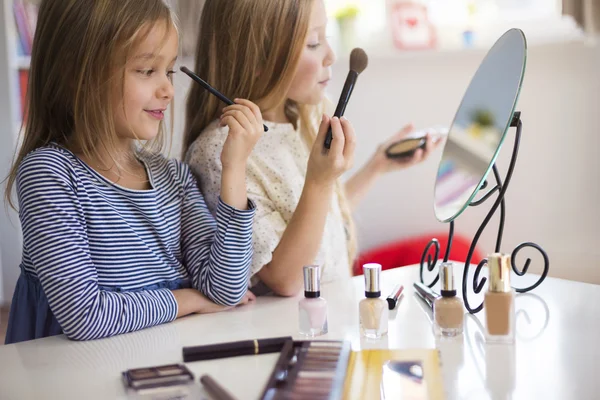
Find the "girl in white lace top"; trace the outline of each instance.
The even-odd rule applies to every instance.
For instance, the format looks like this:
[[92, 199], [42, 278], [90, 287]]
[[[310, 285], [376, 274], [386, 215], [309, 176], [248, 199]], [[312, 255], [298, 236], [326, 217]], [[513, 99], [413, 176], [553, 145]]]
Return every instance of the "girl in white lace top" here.
[[[351, 167], [354, 150], [354, 130], [346, 119], [328, 118], [332, 110], [326, 110], [324, 93], [335, 57], [325, 37], [327, 19], [323, 0], [251, 0], [233, 1], [207, 0], [201, 17], [195, 71], [227, 96], [248, 98], [259, 105], [269, 131], [262, 136], [249, 158], [246, 166], [248, 195], [257, 206], [253, 240], [254, 254], [251, 269], [253, 286], [260, 282], [278, 295], [294, 295], [303, 289], [302, 266], [309, 264], [322, 265], [322, 282], [350, 277], [356, 252], [356, 243], [351, 211], [374, 181], [381, 173], [413, 164], [422, 160], [428, 152], [418, 151], [412, 159], [399, 163], [386, 159], [383, 144], [368, 163], [343, 185], [338, 177]], [[199, 178], [209, 209], [214, 211], [217, 206], [222, 164], [218, 156], [227, 137], [228, 128], [219, 121], [223, 104], [195, 84], [188, 97], [184, 146], [184, 158]], [[332, 148], [326, 153], [322, 151], [325, 133], [331, 123], [333, 134]], [[390, 140], [396, 140], [410, 132], [409, 127]], [[432, 148], [428, 139], [427, 150]]]

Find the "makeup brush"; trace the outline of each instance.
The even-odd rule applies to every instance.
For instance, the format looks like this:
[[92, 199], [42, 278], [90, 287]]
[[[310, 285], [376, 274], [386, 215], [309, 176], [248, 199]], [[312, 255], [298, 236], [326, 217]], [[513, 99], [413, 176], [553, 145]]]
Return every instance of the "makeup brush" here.
[[[215, 96], [223, 102], [228, 105], [232, 105], [236, 104], [216, 89], [211, 86], [188, 68], [183, 66], [179, 69], [193, 80], [199, 84], [209, 92]], [[264, 132], [268, 132], [268, 127], [263, 124]]]
[[[343, 116], [347, 105], [358, 77], [366, 68], [368, 64], [368, 57], [364, 50], [360, 48], [354, 48], [350, 55], [350, 70], [347, 76], [334, 116], [339, 118]], [[330, 126], [326, 135], [324, 146], [326, 149], [330, 149], [332, 138], [332, 130]]]

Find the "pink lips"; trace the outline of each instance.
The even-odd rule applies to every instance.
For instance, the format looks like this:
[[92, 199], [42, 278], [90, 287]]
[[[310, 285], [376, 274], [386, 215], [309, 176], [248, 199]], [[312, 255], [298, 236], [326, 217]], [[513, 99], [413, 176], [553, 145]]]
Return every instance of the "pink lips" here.
[[331, 79], [327, 79], [318, 83], [323, 86], [327, 86], [330, 80]]
[[164, 118], [164, 110], [160, 110], [144, 110], [151, 116], [159, 120], [163, 120]]

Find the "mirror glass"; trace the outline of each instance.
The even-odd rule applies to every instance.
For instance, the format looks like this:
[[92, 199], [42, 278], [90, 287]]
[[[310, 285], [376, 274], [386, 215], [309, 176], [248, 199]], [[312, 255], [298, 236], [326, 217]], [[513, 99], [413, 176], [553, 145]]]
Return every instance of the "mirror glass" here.
[[447, 136], [435, 183], [434, 206], [436, 218], [441, 222], [450, 222], [460, 215], [473, 200], [486, 178], [494, 163], [511, 122], [520, 90], [525, 68], [527, 47], [525, 36], [520, 29], [511, 29], [501, 36], [489, 51], [471, 81], [462, 100]]

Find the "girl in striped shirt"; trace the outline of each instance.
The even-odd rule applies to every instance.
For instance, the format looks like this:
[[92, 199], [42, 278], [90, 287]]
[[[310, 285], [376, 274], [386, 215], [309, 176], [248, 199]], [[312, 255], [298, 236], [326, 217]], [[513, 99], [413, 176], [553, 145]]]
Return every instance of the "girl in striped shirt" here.
[[6, 344], [63, 333], [70, 339], [89, 340], [128, 332], [171, 321], [186, 314], [215, 312], [254, 299], [247, 291], [252, 247], [251, 239], [254, 204], [247, 199], [245, 181], [246, 160], [262, 132], [262, 119], [258, 107], [245, 99], [224, 110], [220, 123], [229, 127], [229, 136], [220, 157], [224, 167], [217, 216], [212, 217], [187, 165], [160, 156], [164, 114], [173, 97], [172, 74], [178, 51], [178, 36], [169, 8], [160, 0], [45, 0], [41, 3], [33, 47], [29, 88], [28, 113], [23, 143], [9, 176], [6, 197], [15, 185], [23, 234], [22, 268], [11, 306]]

